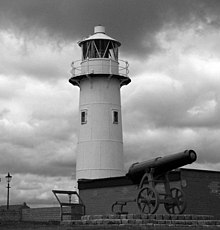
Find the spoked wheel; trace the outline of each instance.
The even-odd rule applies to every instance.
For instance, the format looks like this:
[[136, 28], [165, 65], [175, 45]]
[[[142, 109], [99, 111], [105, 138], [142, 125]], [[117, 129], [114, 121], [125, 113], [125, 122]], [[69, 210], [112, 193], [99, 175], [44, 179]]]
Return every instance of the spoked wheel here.
[[137, 204], [141, 213], [150, 214], [152, 214], [156, 212], [158, 208], [159, 204], [159, 198], [157, 192], [152, 188], [148, 186], [147, 186], [143, 188], [142, 188], [138, 194], [137, 200]]
[[166, 197], [165, 201], [164, 206], [166, 210], [169, 214], [181, 214], [185, 211], [186, 207], [186, 202], [184, 192], [178, 188], [171, 188], [171, 197], [169, 196]]

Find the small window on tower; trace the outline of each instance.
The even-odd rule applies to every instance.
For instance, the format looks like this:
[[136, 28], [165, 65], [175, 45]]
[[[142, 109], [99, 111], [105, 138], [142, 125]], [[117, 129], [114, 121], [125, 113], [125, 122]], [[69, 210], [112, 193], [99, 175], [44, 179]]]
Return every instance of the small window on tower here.
[[87, 110], [83, 110], [82, 112], [81, 110], [81, 124], [86, 124], [87, 122]]
[[113, 124], [118, 124], [119, 122], [118, 111], [114, 110], [113, 111], [113, 115], [112, 113], [113, 117]]

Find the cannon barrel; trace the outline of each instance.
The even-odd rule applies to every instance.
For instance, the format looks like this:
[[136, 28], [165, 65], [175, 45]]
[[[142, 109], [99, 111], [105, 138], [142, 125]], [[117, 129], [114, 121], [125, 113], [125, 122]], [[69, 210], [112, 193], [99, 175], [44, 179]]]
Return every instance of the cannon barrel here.
[[154, 159], [148, 161], [144, 161], [140, 163], [138, 162], [131, 165], [126, 176], [127, 176], [135, 183], [139, 183], [144, 174], [147, 172], [149, 173], [152, 172], [154, 176], [159, 176], [165, 174], [165, 173], [175, 169], [194, 162], [197, 158], [196, 152], [192, 150], [184, 150], [186, 151], [174, 154], [173, 154], [162, 157], [158, 157]]

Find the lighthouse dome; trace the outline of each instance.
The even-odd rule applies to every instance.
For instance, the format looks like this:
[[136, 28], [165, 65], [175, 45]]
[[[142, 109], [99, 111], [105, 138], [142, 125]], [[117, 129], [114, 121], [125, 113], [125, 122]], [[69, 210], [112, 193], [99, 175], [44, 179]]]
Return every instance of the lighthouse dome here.
[[120, 42], [109, 36], [105, 34], [105, 28], [106, 27], [98, 25], [100, 26], [95, 26], [94, 29], [94, 34], [88, 37], [83, 39], [83, 40], [78, 43], [80, 47], [81, 45], [82, 47], [82, 44], [88, 41], [95, 40], [104, 40], [113, 41], [116, 45], [117, 43], [117, 47], [118, 47], [122, 44]]

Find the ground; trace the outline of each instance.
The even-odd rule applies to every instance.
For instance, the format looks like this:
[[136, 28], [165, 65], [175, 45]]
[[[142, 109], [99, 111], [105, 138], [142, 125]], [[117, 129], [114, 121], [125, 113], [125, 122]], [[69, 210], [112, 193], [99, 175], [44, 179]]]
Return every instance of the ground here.
[[68, 230], [63, 226], [61, 226], [57, 223], [33, 223], [15, 222], [1, 222], [0, 225], [0, 229], [3, 230], [34, 230], [32, 229], [39, 230]]

